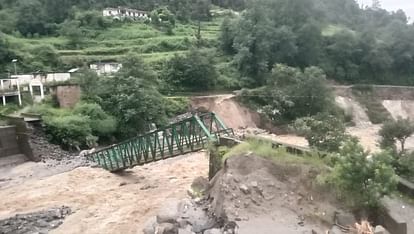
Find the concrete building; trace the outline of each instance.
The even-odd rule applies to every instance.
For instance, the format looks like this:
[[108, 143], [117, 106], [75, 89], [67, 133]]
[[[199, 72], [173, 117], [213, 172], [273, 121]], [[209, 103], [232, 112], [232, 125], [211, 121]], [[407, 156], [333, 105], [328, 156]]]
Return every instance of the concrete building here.
[[103, 10], [103, 16], [107, 17], [111, 17], [114, 19], [121, 20], [127, 18], [135, 20], [144, 20], [149, 19], [149, 16], [148, 12], [144, 11], [127, 8], [121, 7], [117, 7], [119, 8], [107, 8]]
[[0, 81], [0, 94], [2, 105], [4, 106], [6, 105], [8, 100], [13, 99], [17, 99], [18, 105], [22, 105], [20, 86], [19, 80], [17, 80], [13, 78], [1, 78]]
[[[10, 80], [12, 86], [19, 87], [19, 94], [20, 92], [20, 86], [22, 86], [24, 91], [29, 91], [34, 101], [38, 102], [42, 101], [45, 97], [45, 95], [49, 93], [49, 91], [45, 86], [48, 84], [52, 84], [54, 83], [67, 81], [71, 79], [71, 73], [48, 73], [47, 74], [41, 73], [30, 74], [12, 75]], [[20, 93], [19, 96], [20, 98]]]
[[96, 63], [90, 64], [90, 69], [96, 72], [99, 76], [102, 75], [108, 75], [113, 74], [117, 72], [122, 68], [122, 64], [121, 63], [113, 62], [98, 62], [100, 63]]

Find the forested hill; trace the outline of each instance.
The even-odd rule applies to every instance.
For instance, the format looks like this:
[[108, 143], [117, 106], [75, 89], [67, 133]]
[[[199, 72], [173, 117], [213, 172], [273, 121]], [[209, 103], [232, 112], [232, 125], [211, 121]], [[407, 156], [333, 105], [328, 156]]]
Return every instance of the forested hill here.
[[[174, 73], [171, 68], [180, 66], [177, 61], [192, 61], [174, 58], [185, 55], [187, 51], [202, 53], [202, 57], [209, 60], [202, 62], [214, 65], [214, 71], [208, 74], [215, 77], [213, 82], [209, 77], [200, 78], [208, 83], [209, 88], [226, 88], [255, 87], [263, 85], [275, 64], [281, 63], [304, 69], [310, 66], [317, 66], [323, 69], [329, 78], [344, 83], [365, 83], [414, 85], [414, 26], [408, 22], [404, 11], [388, 12], [381, 8], [380, 1], [376, 0], [368, 6], [360, 6], [353, 0], [211, 0], [106, 0], [0, 0], [0, 74], [11, 69], [10, 61], [15, 58], [19, 58], [19, 68], [26, 72], [41, 70], [46, 71], [61, 70], [76, 66], [81, 66], [95, 61], [118, 60], [127, 53], [141, 54], [143, 58], [150, 62], [161, 78], [170, 79], [186, 72]], [[148, 11], [154, 20], [145, 22], [115, 22], [110, 19], [102, 17], [102, 8], [119, 6]], [[196, 78], [192, 77], [183, 83], [192, 83]]]

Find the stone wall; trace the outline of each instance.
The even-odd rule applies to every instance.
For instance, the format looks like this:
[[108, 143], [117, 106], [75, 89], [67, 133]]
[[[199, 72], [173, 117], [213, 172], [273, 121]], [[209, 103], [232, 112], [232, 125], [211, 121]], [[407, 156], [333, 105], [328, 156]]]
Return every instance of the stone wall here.
[[63, 108], [73, 108], [80, 100], [81, 94], [81, 90], [79, 86], [77, 85], [58, 85], [60, 86], [56, 86], [52, 87], [52, 91], [58, 102], [60, 107]]
[[4, 117], [14, 130], [14, 132], [9, 136], [14, 139], [14, 140], [13, 144], [17, 145], [18, 149], [18, 153], [16, 154], [24, 154], [29, 160], [37, 162], [40, 161], [40, 158], [36, 157], [33, 153], [30, 143], [30, 132], [25, 121], [24, 122], [24, 118], [8, 116], [4, 116]]
[[13, 126], [1, 126], [0, 129], [0, 157], [5, 157], [17, 154], [20, 154], [20, 152], [18, 144], [17, 145], [16, 128]]

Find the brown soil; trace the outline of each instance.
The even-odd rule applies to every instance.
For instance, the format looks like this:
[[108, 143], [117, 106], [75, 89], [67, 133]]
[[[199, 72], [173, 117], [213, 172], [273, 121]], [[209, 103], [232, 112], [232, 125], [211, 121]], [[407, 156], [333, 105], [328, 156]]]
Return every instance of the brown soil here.
[[323, 233], [330, 229], [333, 222], [334, 213], [338, 211], [344, 213], [333, 198], [332, 193], [322, 188], [316, 184], [316, 177], [322, 169], [303, 165], [293, 165], [279, 164], [271, 160], [247, 154], [245, 155], [232, 157], [227, 160], [224, 169], [215, 176], [212, 181], [212, 187], [209, 192], [212, 203], [212, 212], [218, 216], [228, 220], [236, 220], [240, 227], [239, 234], [258, 233], [264, 234], [283, 233], [311, 233], [312, 230]]
[[195, 97], [191, 99], [191, 104], [193, 108], [199, 108], [201, 107], [209, 111], [215, 112], [226, 125], [226, 126], [234, 129], [245, 128], [250, 127], [255, 128], [260, 125], [260, 117], [258, 113], [254, 112], [238, 103], [235, 99], [235, 95], [219, 95], [215, 96]]
[[131, 169], [120, 175], [110, 173], [102, 169], [86, 168], [78, 168], [72, 171], [52, 176], [42, 179], [34, 178], [28, 180], [22, 184], [0, 190], [0, 219], [7, 218], [19, 213], [25, 213], [65, 205], [71, 208], [74, 213], [66, 218], [64, 223], [51, 233], [141, 233], [146, 220], [155, 214], [165, 200], [172, 198], [182, 199], [186, 197], [186, 192], [195, 178], [201, 176], [207, 176], [208, 168], [208, 159], [205, 152], [199, 152], [170, 159]]

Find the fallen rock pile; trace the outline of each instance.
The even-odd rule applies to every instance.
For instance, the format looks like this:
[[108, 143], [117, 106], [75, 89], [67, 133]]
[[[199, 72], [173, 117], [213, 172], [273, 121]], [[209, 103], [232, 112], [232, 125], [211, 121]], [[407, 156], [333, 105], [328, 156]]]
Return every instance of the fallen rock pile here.
[[37, 212], [25, 214], [18, 214], [13, 217], [6, 219], [0, 221], [0, 233], [2, 234], [11, 233], [16, 234], [39, 233], [47, 233], [51, 230], [56, 228], [60, 226], [65, 218], [72, 213], [71, 208], [64, 206], [57, 208], [53, 208]]
[[76, 156], [77, 154], [62, 150], [60, 146], [52, 144], [47, 141], [47, 138], [41, 127], [33, 127], [31, 128], [30, 137], [30, 145], [32, 149], [34, 156], [39, 158], [43, 161], [51, 159], [53, 160], [60, 161], [65, 159], [68, 158]]
[[41, 127], [32, 127], [30, 135], [30, 144], [33, 153], [35, 157], [40, 158], [42, 162], [46, 163], [47, 166], [50, 167], [62, 166], [67, 167], [71, 170], [80, 167], [92, 167], [96, 166], [96, 164], [85, 159], [85, 157], [79, 157], [77, 153], [63, 150], [60, 146], [49, 143], [45, 134]]
[[148, 221], [144, 230], [143, 229], [144, 234], [182, 234], [205, 233], [211, 233], [209, 234], [219, 233], [218, 225], [213, 217], [209, 216], [202, 204], [190, 199], [185, 199], [180, 201], [174, 200], [167, 201], [160, 210], [157, 215]]
[[244, 139], [249, 135], [254, 135], [267, 134], [269, 133], [265, 130], [257, 128], [240, 128], [236, 130], [234, 130], [234, 132], [235, 136], [239, 139]]

